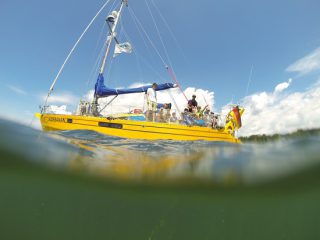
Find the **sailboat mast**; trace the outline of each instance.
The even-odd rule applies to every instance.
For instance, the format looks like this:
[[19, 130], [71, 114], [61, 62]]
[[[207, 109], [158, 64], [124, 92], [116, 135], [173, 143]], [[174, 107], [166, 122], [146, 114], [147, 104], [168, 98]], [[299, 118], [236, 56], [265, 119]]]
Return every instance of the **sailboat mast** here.
[[[106, 20], [108, 25], [110, 29], [109, 34], [106, 41], [106, 50], [102, 60], [99, 73], [99, 77], [103, 75], [106, 67], [106, 63], [111, 46], [113, 40], [116, 36], [116, 30], [124, 5], [128, 6], [128, 0], [121, 0], [121, 4], [120, 8], [118, 12], [114, 11], [111, 15], [108, 16]], [[99, 116], [98, 105], [98, 97], [95, 93], [94, 99], [92, 103], [92, 114], [95, 116]], [[110, 23], [112, 23], [111, 27]]]
[[[105, 70], [106, 65], [106, 61], [110, 50], [111, 44], [113, 40], [116, 36], [116, 32], [115, 31], [117, 27], [119, 20], [120, 19], [123, 7], [128, 4], [128, 0], [121, 0], [121, 4], [120, 8], [118, 12], [113, 12], [112, 15], [116, 14], [115, 19], [115, 20], [110, 30], [109, 35], [107, 39], [106, 46], [106, 51], [102, 60], [99, 74], [103, 74]], [[108, 22], [108, 19], [107, 20]], [[108, 23], [109, 25], [109, 22]]]

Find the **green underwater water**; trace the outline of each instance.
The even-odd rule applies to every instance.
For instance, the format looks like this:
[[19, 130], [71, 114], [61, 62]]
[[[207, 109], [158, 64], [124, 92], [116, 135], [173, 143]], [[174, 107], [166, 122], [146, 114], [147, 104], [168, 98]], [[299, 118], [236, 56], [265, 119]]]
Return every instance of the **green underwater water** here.
[[66, 132], [49, 135], [12, 123], [1, 121], [0, 164], [0, 239], [318, 239], [320, 235], [319, 223], [320, 181], [319, 135], [297, 137], [263, 144], [245, 143], [239, 146], [227, 144], [167, 142], [135, 142], [102, 136], [91, 132]]

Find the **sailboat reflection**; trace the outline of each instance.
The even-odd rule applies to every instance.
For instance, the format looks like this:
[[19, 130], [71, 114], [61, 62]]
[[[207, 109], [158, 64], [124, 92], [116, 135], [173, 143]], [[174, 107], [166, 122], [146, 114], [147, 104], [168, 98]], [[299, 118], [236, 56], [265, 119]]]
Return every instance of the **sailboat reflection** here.
[[219, 163], [219, 159], [223, 158], [234, 159], [241, 149], [233, 145], [223, 144], [215, 147], [206, 142], [199, 142], [187, 143], [168, 141], [142, 142], [118, 139], [118, 145], [113, 141], [107, 142], [103, 140], [86, 140], [75, 138], [65, 138], [61, 135], [58, 137], [79, 148], [77, 156], [71, 157], [67, 167], [73, 171], [83, 171], [90, 174], [114, 179], [123, 180], [149, 181], [160, 182], [186, 180], [204, 180], [229, 182], [237, 179], [237, 169], [228, 167], [226, 171], [222, 171], [224, 164]]

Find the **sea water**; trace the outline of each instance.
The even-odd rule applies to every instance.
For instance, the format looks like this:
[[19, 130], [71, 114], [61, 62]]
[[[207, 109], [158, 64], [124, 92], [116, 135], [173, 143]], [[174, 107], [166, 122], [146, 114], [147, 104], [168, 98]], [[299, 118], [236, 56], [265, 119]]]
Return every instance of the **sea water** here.
[[320, 164], [320, 134], [305, 135], [281, 139], [276, 141], [252, 142], [246, 142], [239, 144], [222, 143], [203, 141], [172, 141], [168, 140], [152, 141], [125, 139], [104, 135], [91, 131], [78, 131], [43, 132], [11, 122], [1, 121], [0, 126], [1, 138], [0, 143], [2, 149], [21, 154], [27, 162], [33, 162], [38, 164], [51, 166], [66, 171], [81, 171], [90, 175], [116, 179], [126, 179], [130, 181], [183, 181], [187, 179], [191, 181], [202, 181], [223, 184], [236, 183], [255, 184], [280, 178], [303, 170], [311, 166]]
[[149, 141], [125, 139], [103, 135], [90, 131], [78, 131], [44, 132], [11, 122], [0, 120], [0, 239], [318, 239], [320, 235], [319, 225], [320, 221], [320, 136], [318, 131], [304, 133], [274, 138], [264, 137], [262, 141], [245, 141], [241, 144], [220, 143], [201, 141], [190, 142], [176, 141]]

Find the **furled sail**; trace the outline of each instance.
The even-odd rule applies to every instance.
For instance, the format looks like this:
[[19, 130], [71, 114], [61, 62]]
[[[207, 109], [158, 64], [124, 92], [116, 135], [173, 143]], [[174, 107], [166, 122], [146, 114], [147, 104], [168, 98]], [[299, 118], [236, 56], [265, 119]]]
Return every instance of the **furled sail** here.
[[[148, 85], [137, 88], [118, 89], [114, 89], [106, 87], [104, 83], [104, 76], [101, 74], [99, 74], [95, 87], [95, 96], [99, 98], [104, 97], [120, 95], [125, 94], [146, 92], [148, 88], [152, 88], [152, 85]], [[177, 87], [177, 85], [172, 83], [165, 83], [161, 84], [158, 84], [158, 86], [156, 90], [157, 91], [167, 90], [168, 89]]]

